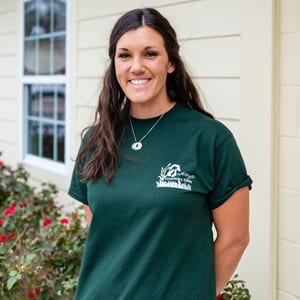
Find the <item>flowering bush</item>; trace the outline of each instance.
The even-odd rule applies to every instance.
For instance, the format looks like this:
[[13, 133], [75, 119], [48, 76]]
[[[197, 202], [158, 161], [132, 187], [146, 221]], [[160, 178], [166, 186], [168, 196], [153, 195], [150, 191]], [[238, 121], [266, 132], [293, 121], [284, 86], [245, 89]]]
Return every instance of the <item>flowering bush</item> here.
[[251, 298], [250, 292], [246, 286], [244, 281], [237, 279], [238, 275], [235, 275], [232, 280], [229, 281], [223, 290], [217, 298], [217, 300], [250, 300]]
[[87, 230], [82, 218], [83, 216], [76, 211], [69, 215], [62, 215], [61, 208], [56, 206], [54, 201], [57, 193], [55, 186], [43, 183], [39, 189], [34, 188], [28, 183], [29, 175], [21, 166], [13, 169], [0, 161], [0, 299], [4, 300], [43, 299], [73, 299], [76, 287], [82, 252]]

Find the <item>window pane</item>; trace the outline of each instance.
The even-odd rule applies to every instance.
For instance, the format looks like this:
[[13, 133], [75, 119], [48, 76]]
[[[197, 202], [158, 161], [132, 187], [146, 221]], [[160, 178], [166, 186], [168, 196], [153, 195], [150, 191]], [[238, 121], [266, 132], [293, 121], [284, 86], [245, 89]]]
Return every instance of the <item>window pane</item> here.
[[36, 41], [25, 41], [24, 54], [24, 74], [27, 75], [31, 75], [36, 74], [36, 60], [37, 54]]
[[29, 121], [28, 124], [28, 153], [39, 156], [39, 123], [35, 121]]
[[57, 119], [60, 120], [65, 120], [65, 87], [62, 85], [61, 85], [57, 87]]
[[65, 36], [61, 36], [63, 37], [56, 37], [54, 40], [54, 74], [65, 74], [65, 61], [66, 63], [65, 54]]
[[54, 3], [54, 32], [65, 31], [66, 25], [66, 12], [65, 1], [60, 1], [56, 0]]
[[36, 1], [27, 1], [29, 2], [25, 2], [25, 26], [24, 24], [25, 30], [25, 36], [29, 36], [34, 34], [35, 33], [36, 23]]
[[27, 96], [26, 96], [29, 101], [28, 102], [28, 112], [29, 116], [39, 116], [40, 108], [40, 89], [34, 86], [27, 86]]
[[65, 146], [65, 126], [58, 126], [57, 131], [58, 129], [57, 136], [57, 160], [61, 162], [64, 162]]
[[50, 74], [50, 39], [42, 39], [40, 40], [39, 41], [39, 74], [43, 75], [47, 75]]
[[61, 84], [57, 85], [51, 84], [46, 84], [42, 85], [38, 84], [29, 84], [24, 86], [24, 94], [27, 110], [26, 121], [28, 125], [27, 128], [28, 131], [26, 135], [28, 140], [28, 146], [27, 150], [30, 154], [61, 162], [64, 162], [65, 152], [65, 85]]
[[66, 1], [62, 0], [32, 0], [26, 2], [24, 6], [25, 12], [25, 18], [24, 61], [24, 75], [50, 75], [59, 74], [64, 75], [66, 72], [65, 59], [66, 61], [66, 39], [65, 35], [66, 25]]
[[51, 33], [51, 20], [50, 1], [48, 0], [38, 0], [37, 3], [38, 16], [39, 34]]
[[43, 117], [48, 118], [54, 118], [54, 86], [52, 85], [45, 85], [43, 86], [42, 95], [42, 113]]
[[43, 140], [42, 147], [43, 151], [42, 152], [42, 157], [53, 159], [53, 150], [54, 132], [54, 126], [51, 124], [43, 124], [43, 132], [42, 130], [43, 135], [42, 140]]

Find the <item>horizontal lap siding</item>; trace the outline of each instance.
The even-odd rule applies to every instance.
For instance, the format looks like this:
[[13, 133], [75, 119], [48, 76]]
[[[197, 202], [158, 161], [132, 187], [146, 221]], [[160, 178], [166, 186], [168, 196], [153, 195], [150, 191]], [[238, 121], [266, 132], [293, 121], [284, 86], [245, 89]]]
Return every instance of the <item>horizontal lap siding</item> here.
[[88, 49], [80, 50], [78, 56], [78, 67], [77, 71], [78, 77], [82, 78], [87, 77], [96, 77], [100, 78], [104, 72], [106, 65], [107, 61], [106, 52], [104, 48], [95, 48], [91, 49]]
[[169, 20], [175, 27], [179, 39], [197, 39], [206, 37], [210, 38], [213, 37], [240, 34], [240, 0], [228, 0], [224, 1], [220, 0], [208, 0], [204, 1], [194, 1], [187, 3], [158, 8]]
[[78, 0], [78, 9], [80, 18], [92, 18], [99, 17], [107, 15], [114, 15], [119, 14], [137, 7], [150, 7], [170, 5], [176, 5], [176, 3], [186, 2], [187, 3], [192, 1], [172, 0], [134, 0], [112, 1], [86, 0]]
[[240, 84], [238, 78], [234, 79], [229, 78], [223, 79], [212, 78], [210, 79], [198, 79], [199, 85], [202, 91], [203, 97], [208, 106], [209, 110], [213, 112], [213, 113], [217, 118], [226, 119], [237, 121], [240, 119]]
[[116, 20], [116, 16], [108, 16], [90, 20], [88, 19], [79, 21], [78, 26], [78, 46], [81, 50], [81, 48], [85, 48], [106, 47], [107, 45], [110, 32]]
[[17, 1], [13, 0], [1, 0], [0, 3], [0, 151], [4, 153], [2, 158], [6, 163], [13, 164], [17, 162], [18, 152], [18, 147], [19, 111], [17, 95], [18, 87], [17, 74], [18, 76], [18, 61], [17, 57], [18, 45], [18, 24]]
[[233, 77], [238, 78], [240, 74], [240, 54], [239, 50], [240, 41], [240, 37], [228, 37], [224, 38], [203, 39], [197, 40], [189, 40], [182, 42], [182, 54], [189, 68], [194, 76], [215, 78], [224, 77], [224, 79]]
[[[3, 55], [14, 54], [16, 50], [17, 46], [17, 41], [15, 32], [11, 32], [9, 33], [4, 33], [0, 34], [1, 38], [0, 56]], [[0, 17], [1, 19], [1, 14]]]
[[[0, 75], [0, 99], [9, 99], [15, 101], [16, 101], [17, 95], [17, 82], [18, 84], [16, 77], [1, 77]], [[0, 59], [1, 61], [1, 57], [0, 55]], [[0, 38], [1, 40], [1, 36]]]
[[[17, 102], [13, 99], [2, 99], [0, 96], [0, 108], [1, 106], [0, 113], [0, 119], [2, 122], [15, 123], [16, 118], [19, 116]], [[5, 130], [3, 130], [4, 135], [7, 130], [6, 128]], [[3, 134], [1, 134], [2, 139], [3, 138]]]
[[[99, 6], [99, 1], [93, 0], [79, 0], [78, 5], [78, 30], [77, 53], [78, 60], [77, 65], [77, 106], [85, 109], [84, 116], [79, 114], [80, 110], [77, 109], [77, 118], [79, 123], [90, 122], [93, 109], [93, 103], [97, 102], [100, 81], [107, 64], [107, 45], [110, 32], [117, 18], [125, 11], [138, 7], [156, 7], [161, 13], [167, 17], [176, 30], [181, 47], [181, 53], [196, 82], [200, 87], [207, 103], [214, 115], [222, 121], [238, 136], [239, 132], [240, 82], [240, 0], [229, 0], [225, 1], [217, 0], [189, 1], [124, 1], [116, 3], [112, 1]], [[81, 119], [88, 116], [88, 120]]]
[[2, 3], [0, 3], [0, 34], [11, 32], [16, 32], [17, 23], [16, 20], [18, 20], [16, 8], [12, 8], [12, 10], [6, 10], [2, 8]]
[[[16, 55], [14, 54], [9, 54], [7, 55], [0, 55], [0, 78], [14, 77], [15, 79], [18, 70], [17, 59]], [[0, 45], [1, 43], [1, 35], [0, 37]]]

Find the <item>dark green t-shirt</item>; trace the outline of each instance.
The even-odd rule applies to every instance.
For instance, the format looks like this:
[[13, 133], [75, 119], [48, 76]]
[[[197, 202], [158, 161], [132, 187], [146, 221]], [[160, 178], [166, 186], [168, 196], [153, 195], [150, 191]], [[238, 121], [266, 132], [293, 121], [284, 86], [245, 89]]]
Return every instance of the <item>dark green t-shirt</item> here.
[[[221, 123], [193, 110], [178, 104], [167, 113], [145, 139], [141, 150], [135, 151], [130, 148], [134, 140], [129, 125], [121, 148], [122, 154], [119, 168], [112, 182], [108, 184], [103, 179], [85, 184], [80, 183], [75, 165], [69, 193], [74, 198], [88, 205], [92, 211], [93, 216], [84, 250], [76, 298], [80, 300], [215, 300], [215, 277], [211, 210], [221, 205], [238, 189], [245, 186], [251, 186], [251, 180], [246, 171], [240, 152], [230, 131]], [[142, 120], [133, 118], [133, 124], [137, 139], [143, 136], [155, 122], [157, 118]]]

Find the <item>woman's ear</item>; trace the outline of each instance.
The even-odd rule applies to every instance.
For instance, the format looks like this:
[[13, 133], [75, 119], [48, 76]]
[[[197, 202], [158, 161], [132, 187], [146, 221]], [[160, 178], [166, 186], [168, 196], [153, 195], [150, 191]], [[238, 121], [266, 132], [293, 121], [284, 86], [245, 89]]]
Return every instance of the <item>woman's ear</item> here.
[[174, 72], [175, 68], [174, 64], [170, 62], [168, 68], [168, 73], [170, 74]]

